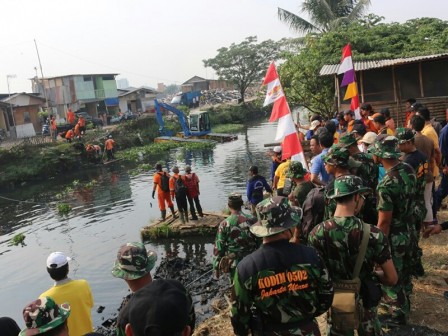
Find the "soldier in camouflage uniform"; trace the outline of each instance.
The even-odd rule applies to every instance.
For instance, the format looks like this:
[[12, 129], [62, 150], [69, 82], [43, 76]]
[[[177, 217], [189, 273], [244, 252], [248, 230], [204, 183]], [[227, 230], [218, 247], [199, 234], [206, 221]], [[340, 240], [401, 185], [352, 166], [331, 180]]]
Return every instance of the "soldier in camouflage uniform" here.
[[70, 314], [70, 304], [65, 303], [58, 305], [49, 297], [43, 297], [32, 302], [25, 307], [23, 311], [23, 316], [26, 326], [27, 327], [20, 332], [19, 336], [25, 336], [40, 335], [44, 336], [50, 334], [54, 336], [68, 336], [69, 332], [67, 324], [67, 319]]
[[[362, 178], [364, 182], [364, 185], [370, 188], [374, 191], [376, 190], [378, 184], [379, 166], [373, 162], [373, 156], [369, 153], [365, 153], [361, 152], [357, 144], [355, 134], [350, 133], [343, 136], [339, 139], [339, 144], [348, 149], [350, 156], [355, 160], [362, 163], [356, 171], [356, 175]], [[376, 205], [376, 198], [373, 193], [366, 196], [364, 206], [359, 215], [359, 217], [369, 224], [376, 224], [378, 220]]]
[[376, 163], [381, 163], [386, 171], [385, 175], [378, 185], [377, 192], [378, 227], [385, 233], [389, 240], [391, 246], [392, 258], [398, 274], [398, 283], [394, 286], [382, 286], [383, 292], [383, 303], [379, 306], [388, 312], [383, 318], [388, 327], [394, 327], [407, 323], [410, 310], [409, 296], [412, 291], [412, 286], [410, 270], [412, 263], [410, 259], [410, 244], [414, 223], [412, 219], [414, 212], [414, 198], [416, 190], [416, 177], [411, 166], [398, 160], [401, 155], [397, 147], [398, 141], [395, 136], [379, 135], [371, 150]]
[[286, 178], [291, 178], [295, 186], [294, 188], [288, 197], [290, 201], [291, 205], [296, 206], [302, 207], [303, 203], [311, 189], [315, 188], [315, 185], [310, 181], [306, 181], [304, 177], [308, 173], [303, 167], [302, 163], [298, 161], [292, 161], [286, 174]]
[[[328, 198], [336, 200], [337, 206], [333, 218], [322, 223], [315, 227], [309, 236], [309, 246], [316, 248], [328, 266], [330, 274], [334, 282], [352, 279], [353, 273], [358, 255], [363, 234], [364, 222], [356, 216], [362, 207], [365, 197], [372, 189], [365, 187], [361, 178], [353, 175], [346, 175], [338, 178], [334, 181], [334, 188]], [[357, 330], [359, 335], [364, 336], [383, 335], [377, 314], [377, 306], [381, 296], [381, 290], [379, 286], [379, 281], [393, 285], [397, 280], [397, 275], [391, 257], [390, 247], [387, 239], [380, 229], [372, 225], [364, 261], [359, 276], [361, 283], [361, 296], [364, 308], [363, 318]], [[330, 335], [354, 335], [354, 330], [336, 330], [332, 326]], [[374, 273], [374, 264], [378, 264], [384, 273]]]
[[213, 254], [213, 268], [215, 277], [218, 278], [220, 274], [230, 272], [231, 279], [233, 279], [238, 262], [245, 256], [256, 250], [260, 244], [259, 240], [249, 231], [249, 226], [255, 222], [254, 216], [242, 212], [241, 209], [243, 204], [242, 195], [237, 193], [231, 193], [228, 197], [228, 205], [231, 214], [219, 224], [218, 231], [216, 236]]
[[[355, 172], [361, 164], [361, 163], [354, 160], [350, 157], [348, 149], [339, 145], [340, 144], [334, 144], [329, 150], [322, 158], [324, 162], [326, 172], [330, 174], [336, 178], [344, 175], [348, 175]], [[336, 208], [336, 201], [327, 197], [327, 195], [333, 193], [334, 185], [334, 179], [327, 184], [325, 191], [325, 204], [324, 219], [328, 219], [332, 217], [334, 212]]]
[[257, 236], [263, 238], [263, 244], [261, 248], [244, 258], [238, 265], [234, 280], [233, 294], [236, 299], [232, 302], [231, 315], [231, 320], [235, 335], [248, 335], [250, 329], [253, 335], [300, 335], [304, 336], [321, 335], [315, 317], [327, 311], [331, 304], [333, 297], [333, 289], [331, 281], [324, 263], [314, 249], [306, 246], [293, 244], [289, 242], [293, 235], [293, 231], [300, 221], [302, 214], [299, 208], [291, 207], [285, 197], [276, 196], [260, 202], [257, 206], [257, 212], [258, 222], [249, 229]]

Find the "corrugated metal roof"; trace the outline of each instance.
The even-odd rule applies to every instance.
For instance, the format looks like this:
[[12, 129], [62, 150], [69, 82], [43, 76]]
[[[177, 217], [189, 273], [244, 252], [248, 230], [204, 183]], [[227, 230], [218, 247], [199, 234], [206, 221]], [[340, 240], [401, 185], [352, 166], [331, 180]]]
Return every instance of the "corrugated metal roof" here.
[[[447, 57], [448, 53], [443, 53], [441, 54], [429, 55], [423, 56], [419, 56], [406, 58], [390, 59], [377, 60], [367, 61], [360, 61], [354, 62], [355, 71], [361, 71], [373, 69], [377, 68], [388, 67], [395, 65], [415, 62], [423, 60], [440, 58]], [[337, 74], [340, 64], [329, 64], [322, 67], [320, 71], [320, 76], [324, 76]]]

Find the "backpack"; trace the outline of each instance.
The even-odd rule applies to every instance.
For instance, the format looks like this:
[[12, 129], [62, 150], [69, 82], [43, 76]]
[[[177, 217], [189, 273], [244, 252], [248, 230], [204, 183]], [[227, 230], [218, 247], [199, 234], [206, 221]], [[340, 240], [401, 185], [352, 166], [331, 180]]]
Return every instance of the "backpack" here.
[[325, 202], [324, 195], [325, 187], [316, 187], [311, 190], [308, 194], [304, 202], [302, 207], [303, 213], [302, 222], [299, 227], [300, 229], [300, 241], [307, 245], [308, 237], [309, 233], [313, 230], [313, 228], [323, 221], [324, 216]]
[[196, 197], [196, 196], [198, 192], [198, 187], [195, 176], [195, 172], [194, 174], [193, 172], [191, 177], [188, 177], [186, 174], [184, 177], [184, 183], [187, 189], [188, 193], [190, 197]]
[[163, 192], [168, 192], [170, 191], [169, 184], [169, 177], [164, 171], [163, 174], [161, 176], [160, 187]]
[[179, 176], [175, 181], [174, 185], [175, 195], [177, 197], [183, 197], [186, 195], [187, 189], [187, 188], [181, 176]]
[[285, 178], [285, 180], [283, 188], [283, 194], [284, 196], [288, 196], [291, 192], [293, 188], [294, 184], [291, 178]]

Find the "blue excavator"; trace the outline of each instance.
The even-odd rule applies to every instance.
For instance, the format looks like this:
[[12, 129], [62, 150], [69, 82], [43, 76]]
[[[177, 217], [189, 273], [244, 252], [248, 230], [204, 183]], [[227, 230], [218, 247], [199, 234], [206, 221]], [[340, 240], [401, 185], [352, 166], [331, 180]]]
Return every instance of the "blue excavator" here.
[[[154, 140], [155, 142], [174, 141], [211, 141], [209, 140], [222, 142], [231, 141], [237, 139], [237, 135], [216, 133], [211, 133], [211, 129], [209, 113], [208, 111], [191, 111], [188, 118], [182, 111], [177, 109], [171, 105], [155, 100], [155, 111], [156, 117], [159, 127], [160, 136]], [[165, 128], [165, 124], [163, 118], [162, 108], [176, 115], [183, 131], [174, 136], [173, 132]]]

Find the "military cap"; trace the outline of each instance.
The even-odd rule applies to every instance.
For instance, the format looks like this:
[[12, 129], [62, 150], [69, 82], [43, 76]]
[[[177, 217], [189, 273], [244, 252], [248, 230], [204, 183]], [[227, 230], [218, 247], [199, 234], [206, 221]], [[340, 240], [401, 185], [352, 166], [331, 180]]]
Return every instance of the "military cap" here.
[[117, 254], [117, 259], [112, 270], [112, 275], [115, 277], [127, 280], [133, 280], [141, 278], [153, 269], [157, 260], [157, 254], [153, 251], [147, 251], [144, 244], [139, 242], [132, 242], [121, 246]]
[[364, 185], [363, 181], [360, 177], [353, 175], [344, 175], [339, 177], [334, 180], [334, 188], [326, 195], [330, 199], [335, 199], [340, 197], [347, 196], [352, 194], [359, 193], [363, 194], [371, 192], [371, 189], [365, 186]]
[[298, 225], [302, 217], [302, 209], [290, 206], [286, 197], [276, 196], [275, 197], [271, 197], [262, 201], [256, 206], [257, 222], [250, 227], [251, 232], [258, 237], [265, 237], [275, 235]]
[[343, 167], [355, 168], [360, 166], [362, 164], [358, 161], [357, 161], [350, 157], [350, 153], [346, 147], [342, 147], [338, 144], [334, 144], [329, 150], [322, 158], [325, 163], [338, 166]]
[[286, 174], [286, 177], [291, 178], [301, 178], [305, 176], [307, 172], [303, 167], [302, 163], [298, 161], [292, 161], [289, 166], [288, 170]]
[[356, 144], [357, 141], [354, 134], [352, 133], [348, 133], [339, 138], [339, 145], [343, 147], [347, 147], [353, 144]]
[[43, 297], [28, 304], [23, 310], [23, 316], [26, 326], [27, 327], [20, 332], [19, 336], [29, 336], [42, 334], [54, 329], [66, 321], [70, 314], [70, 306], [67, 302], [60, 305], [57, 305], [51, 297]]
[[396, 129], [396, 135], [399, 144], [402, 144], [413, 139], [414, 139], [416, 133], [415, 132], [415, 131], [409, 128], [405, 128], [401, 127]]
[[378, 157], [386, 159], [390, 159], [399, 158], [401, 154], [398, 148], [398, 139], [394, 136], [384, 134], [380, 134], [375, 141], [370, 152], [374, 155], [378, 156]]

